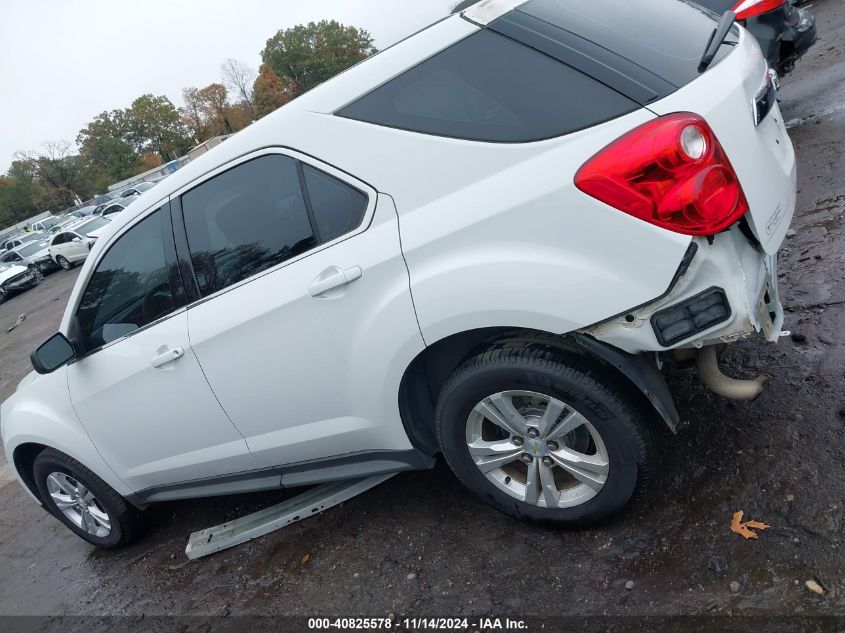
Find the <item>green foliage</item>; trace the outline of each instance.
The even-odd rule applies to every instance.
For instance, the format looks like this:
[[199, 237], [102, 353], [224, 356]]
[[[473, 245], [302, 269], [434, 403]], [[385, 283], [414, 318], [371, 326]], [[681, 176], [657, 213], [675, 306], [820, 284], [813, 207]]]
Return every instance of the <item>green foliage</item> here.
[[371, 35], [365, 30], [343, 25], [334, 20], [330, 21], [324, 20], [318, 23], [311, 22], [307, 25], [299, 25], [279, 32], [268, 40], [265, 48], [261, 53], [262, 61], [269, 66], [277, 76], [292, 83], [299, 93], [307, 91], [376, 52]]
[[104, 112], [99, 115], [82, 130], [77, 137], [77, 142], [80, 147], [80, 154], [87, 163], [92, 175], [93, 185], [96, 191], [105, 190], [108, 185], [127, 178], [134, 174], [139, 160], [139, 152], [129, 140], [128, 121], [125, 111], [116, 111], [110, 113]]
[[166, 161], [175, 159], [187, 152], [192, 146], [182, 122], [179, 112], [170, 100], [165, 96], [155, 96], [148, 94], [136, 99], [126, 113], [128, 127], [126, 140], [132, 143], [139, 152], [152, 151], [157, 153]]

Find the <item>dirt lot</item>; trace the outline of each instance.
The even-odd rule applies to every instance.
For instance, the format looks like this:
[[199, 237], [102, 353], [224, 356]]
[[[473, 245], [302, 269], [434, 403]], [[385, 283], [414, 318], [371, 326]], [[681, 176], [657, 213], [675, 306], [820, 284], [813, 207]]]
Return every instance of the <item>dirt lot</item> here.
[[[754, 403], [732, 403], [701, 388], [693, 371], [678, 371], [670, 377], [687, 430], [677, 438], [667, 438], [663, 468], [654, 497], [611, 526], [584, 532], [562, 532], [515, 524], [467, 494], [443, 465], [430, 472], [398, 475], [380, 488], [328, 512], [251, 543], [199, 561], [189, 562], [183, 553], [188, 534], [279, 499], [277, 494], [165, 504], [150, 510], [148, 538], [128, 549], [114, 554], [96, 552], [35, 506], [14, 483], [0, 487], [0, 614], [289, 614], [432, 615], [492, 613], [528, 616], [712, 614], [845, 616], [845, 390], [845, 274], [845, 6], [838, 0], [815, 4], [822, 39], [784, 84], [781, 104], [800, 159], [799, 209], [781, 261], [782, 294], [792, 335], [776, 345], [754, 340], [735, 345], [727, 354], [726, 371], [742, 377], [762, 370], [772, 376], [766, 393]], [[38, 287], [0, 306], [0, 332], [26, 312], [26, 321], [11, 333], [0, 334], [0, 397], [5, 398], [28, 369], [28, 351], [55, 329], [77, 272], [59, 272]], [[728, 530], [732, 512], [739, 510], [772, 526], [756, 540], [746, 541]], [[823, 596], [808, 591], [804, 582], [813, 579], [825, 589]]]

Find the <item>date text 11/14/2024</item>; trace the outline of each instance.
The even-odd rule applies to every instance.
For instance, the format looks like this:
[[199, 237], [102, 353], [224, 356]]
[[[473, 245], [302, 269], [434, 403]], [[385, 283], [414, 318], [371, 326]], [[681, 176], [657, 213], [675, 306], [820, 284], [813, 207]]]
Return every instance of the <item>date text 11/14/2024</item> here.
[[492, 617], [469, 618], [463, 617], [416, 617], [384, 618], [308, 618], [308, 630], [347, 629], [351, 630], [360, 629], [379, 630], [456, 630], [460, 631], [471, 630], [527, 630], [527, 623], [520, 619]]

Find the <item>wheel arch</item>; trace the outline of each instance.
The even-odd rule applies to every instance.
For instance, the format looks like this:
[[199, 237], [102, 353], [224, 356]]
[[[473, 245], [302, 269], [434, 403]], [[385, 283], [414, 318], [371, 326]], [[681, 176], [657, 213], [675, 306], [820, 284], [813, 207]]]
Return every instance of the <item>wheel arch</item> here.
[[613, 372], [635, 401], [649, 413], [656, 413], [673, 433], [677, 431], [679, 419], [670, 391], [657, 365], [646, 356], [629, 354], [586, 335], [575, 333], [560, 335], [534, 330], [500, 327], [478, 329], [453, 334], [431, 344], [418, 354], [408, 366], [401, 380], [399, 394], [399, 406], [403, 427], [415, 448], [430, 455], [437, 454], [439, 450], [434, 429], [434, 411], [440, 391], [451, 374], [471, 356], [494, 347], [519, 346], [548, 348], [561, 355], [573, 356], [595, 367]]
[[47, 445], [35, 442], [25, 442], [14, 448], [13, 455], [13, 464], [19, 478], [32, 495], [40, 502], [43, 503], [43, 501], [34, 480], [33, 473], [33, 465], [36, 458], [42, 451], [48, 448]]

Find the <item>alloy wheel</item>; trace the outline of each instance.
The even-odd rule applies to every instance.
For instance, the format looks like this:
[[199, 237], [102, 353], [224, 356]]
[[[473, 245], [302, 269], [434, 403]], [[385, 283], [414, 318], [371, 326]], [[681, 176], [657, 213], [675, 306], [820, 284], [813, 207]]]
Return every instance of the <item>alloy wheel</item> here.
[[68, 474], [63, 472], [53, 472], [47, 476], [47, 488], [53, 502], [64, 515], [75, 525], [89, 534], [100, 538], [108, 536], [111, 531], [111, 521], [107, 512], [94, 495], [85, 485]]
[[600, 492], [606, 483], [610, 467], [607, 450], [599, 433], [589, 421], [571, 406], [554, 397], [532, 391], [502, 391], [486, 397], [475, 406], [467, 419], [466, 442], [470, 457], [484, 476], [500, 489], [516, 499], [537, 507], [558, 508], [574, 507], [586, 503]]

